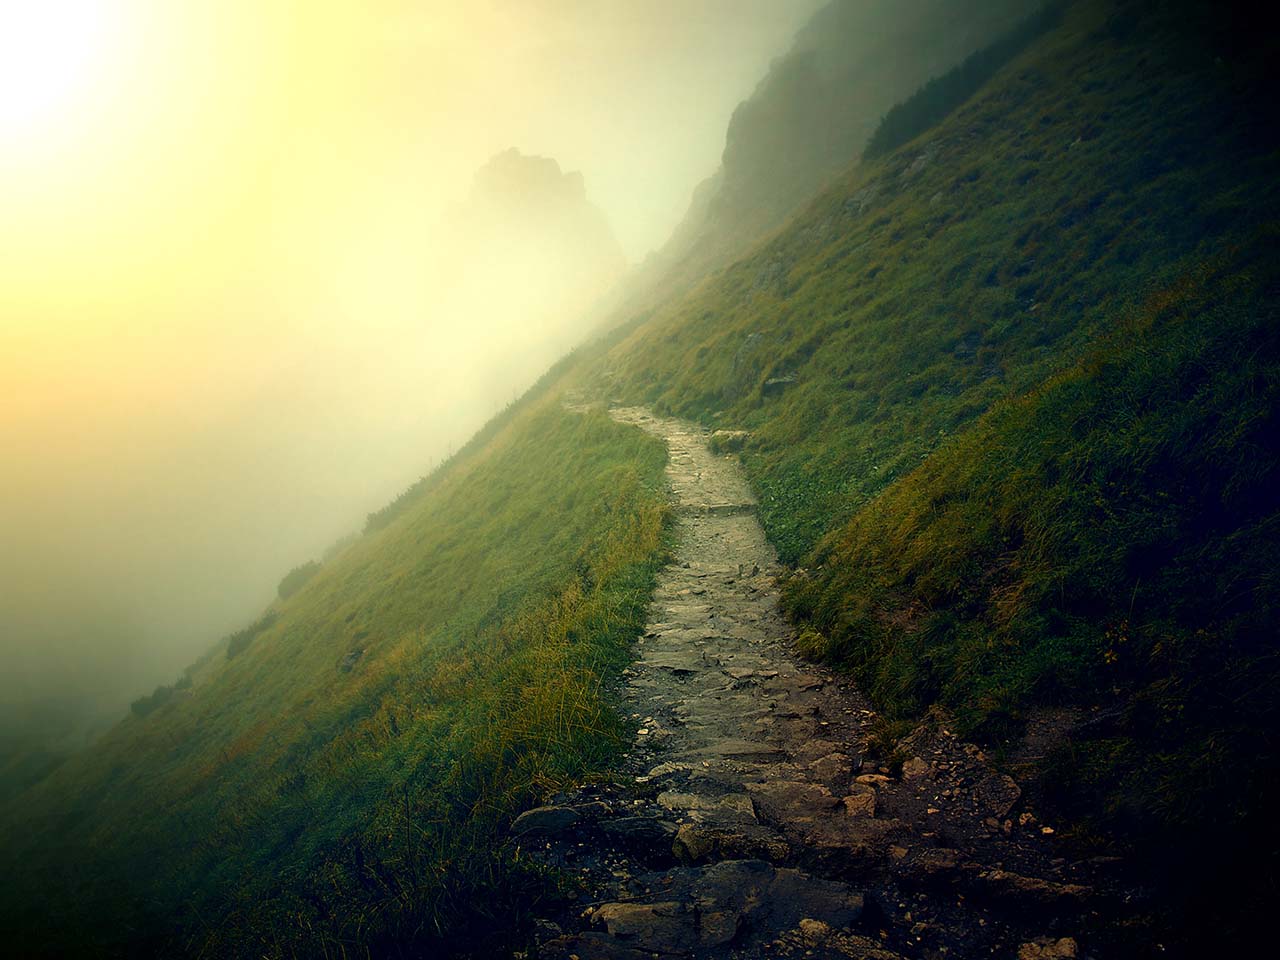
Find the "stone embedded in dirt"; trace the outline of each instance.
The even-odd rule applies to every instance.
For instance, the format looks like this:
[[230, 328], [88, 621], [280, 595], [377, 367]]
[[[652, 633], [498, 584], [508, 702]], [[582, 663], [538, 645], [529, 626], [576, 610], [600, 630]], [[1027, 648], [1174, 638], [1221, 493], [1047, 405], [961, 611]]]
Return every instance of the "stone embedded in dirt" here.
[[708, 858], [719, 850], [720, 835], [718, 831], [699, 824], [689, 822], [680, 825], [673, 841], [673, 852], [678, 859], [687, 863], [697, 863]]
[[1023, 943], [1018, 949], [1017, 960], [1073, 960], [1077, 957], [1078, 947], [1076, 942], [1072, 937], [1058, 939], [1042, 938], [1032, 942]]
[[1006, 817], [1021, 798], [1022, 792], [1016, 781], [1006, 775], [991, 775], [982, 779], [974, 788], [973, 792], [977, 795], [980, 803], [996, 817], [1002, 819]]
[[697, 863], [723, 859], [761, 859], [773, 862], [784, 860], [791, 852], [787, 842], [768, 828], [748, 825], [734, 826], [687, 822], [681, 824], [671, 845], [671, 851], [682, 863]]
[[690, 751], [682, 756], [697, 758], [717, 759], [724, 758], [730, 759], [764, 761], [786, 759], [786, 753], [782, 748], [763, 742], [735, 738], [717, 741], [705, 747]]
[[760, 682], [774, 679], [779, 675], [777, 670], [764, 670], [746, 667], [729, 667], [724, 670], [734, 681], [736, 687], [757, 686]]
[[610, 806], [602, 801], [597, 800], [572, 805], [571, 809], [578, 814], [581, 819], [588, 821], [595, 821], [607, 816], [612, 812]]
[[1059, 907], [1084, 901], [1091, 896], [1092, 890], [1088, 887], [1076, 884], [1065, 884], [1034, 877], [1028, 877], [1014, 872], [996, 869], [980, 874], [977, 883], [977, 890], [986, 896], [1011, 901], [1026, 907]]
[[810, 931], [845, 929], [858, 920], [863, 908], [863, 896], [842, 882], [815, 878], [794, 869], [778, 869], [761, 860], [724, 861], [705, 868], [674, 871], [664, 901], [652, 903], [608, 902], [590, 913], [591, 924], [604, 927], [612, 946], [585, 935], [551, 941], [540, 955], [561, 958], [576, 953], [581, 960], [630, 957], [611, 948], [649, 951], [667, 956], [695, 954], [734, 942], [746, 930], [788, 930], [807, 920]]
[[704, 669], [698, 658], [691, 655], [671, 654], [650, 656], [641, 661], [646, 666], [668, 671], [677, 676], [686, 676], [695, 674]]
[[793, 781], [771, 781], [760, 783], [750, 783], [746, 785], [748, 791], [767, 818], [775, 822], [806, 823], [826, 818], [840, 805], [840, 801], [826, 787], [816, 783]]
[[578, 822], [580, 816], [573, 808], [557, 806], [542, 806], [525, 811], [516, 818], [511, 827], [511, 833], [518, 836], [533, 835], [552, 835], [560, 833], [568, 829]]
[[873, 789], [866, 789], [862, 791], [852, 793], [841, 800], [849, 816], [860, 817], [874, 817], [876, 813], [876, 795]]
[[555, 939], [563, 936], [563, 931], [559, 925], [552, 921], [544, 919], [535, 919], [532, 923], [534, 939], [538, 942], [543, 942]]
[[681, 763], [663, 762], [649, 769], [646, 779], [658, 779], [672, 775], [687, 772], [694, 769], [693, 764]]
[[834, 932], [828, 923], [810, 918], [802, 918], [798, 926], [798, 928], [803, 937], [811, 942], [820, 942], [828, 938]]
[[802, 921], [800, 928], [785, 933], [768, 945], [773, 955], [783, 957], [797, 955], [809, 960], [904, 960], [901, 955], [885, 948], [874, 940], [858, 934], [828, 929], [826, 933], [820, 933], [811, 921]]
[[616, 844], [636, 853], [646, 860], [660, 859], [665, 860], [671, 856], [671, 844], [677, 832], [676, 826], [669, 822], [651, 817], [633, 816], [606, 820], [600, 824], [599, 829], [607, 838]]
[[819, 781], [829, 786], [847, 781], [852, 774], [853, 762], [851, 758], [844, 753], [834, 752], [811, 762], [809, 770], [810, 774]]
[[918, 756], [909, 759], [903, 763], [902, 776], [905, 781], [912, 781], [924, 779], [932, 779], [935, 774], [934, 765]]
[[684, 953], [698, 943], [694, 914], [685, 903], [672, 901], [648, 904], [638, 903], [607, 903], [598, 908], [592, 916], [593, 923], [604, 925], [611, 936], [625, 940], [628, 945], [659, 953]]
[[861, 774], [854, 779], [856, 783], [864, 784], [874, 786], [893, 782], [891, 777], [883, 774]]
[[[906, 883], [922, 884], [953, 881], [963, 870], [963, 855], [960, 851], [949, 848], [920, 848], [909, 854], [904, 850], [901, 856], [896, 857], [892, 867], [894, 874]], [[970, 864], [969, 869], [977, 869]]]
[[710, 797], [698, 794], [665, 791], [659, 794], [657, 799], [660, 806], [672, 811], [693, 812], [709, 815], [714, 819], [718, 819], [754, 822], [756, 818], [751, 798], [744, 794], [734, 794], [718, 797]]
[[723, 861], [704, 869], [690, 891], [701, 911], [736, 909], [753, 925], [767, 925], [775, 929], [793, 928], [804, 918], [817, 920], [837, 928], [850, 927], [863, 911], [863, 896], [842, 882], [815, 878], [795, 869], [777, 868], [763, 861]]
[[794, 749], [795, 754], [798, 759], [809, 761], [814, 761], [833, 753], [840, 753], [844, 751], [847, 745], [829, 740], [817, 738], [808, 740], [797, 745]]
[[707, 947], [721, 946], [730, 943], [738, 936], [744, 925], [744, 916], [739, 910], [731, 909], [718, 909], [700, 910], [698, 917], [698, 937], [701, 945]]
[[654, 953], [621, 943], [602, 932], [586, 932], [556, 939], [539, 945], [537, 953], [538, 960], [652, 960]]

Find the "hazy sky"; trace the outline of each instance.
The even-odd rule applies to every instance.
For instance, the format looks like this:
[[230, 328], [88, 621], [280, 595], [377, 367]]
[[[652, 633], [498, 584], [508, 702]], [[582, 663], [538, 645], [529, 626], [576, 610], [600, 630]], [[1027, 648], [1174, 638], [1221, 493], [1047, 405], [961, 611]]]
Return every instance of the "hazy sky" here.
[[239, 625], [268, 600], [280, 575], [353, 528], [510, 397], [479, 394], [489, 362], [464, 335], [470, 320], [433, 298], [430, 265], [442, 244], [441, 213], [466, 195], [475, 169], [510, 145], [578, 170], [633, 261], [666, 239], [698, 181], [717, 164], [728, 117], [819, 2], [773, 0], [52, 0], [23, 4], [0, 1], [0, 538], [1, 700], [64, 687], [115, 698], [169, 678], [214, 636]]

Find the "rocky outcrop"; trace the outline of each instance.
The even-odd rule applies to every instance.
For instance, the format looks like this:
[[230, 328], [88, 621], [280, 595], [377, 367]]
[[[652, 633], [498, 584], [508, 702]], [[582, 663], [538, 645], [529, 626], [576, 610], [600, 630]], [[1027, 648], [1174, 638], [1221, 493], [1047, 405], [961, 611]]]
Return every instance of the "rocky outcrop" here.
[[[799, 32], [790, 51], [776, 60], [751, 97], [737, 107], [728, 126], [720, 168], [697, 189], [684, 219], [655, 261], [652, 271], [694, 278], [733, 259], [787, 219], [802, 204], [855, 160], [885, 113], [932, 78], [944, 73], [1030, 13], [1035, 5], [1027, 0], [832, 0]], [[912, 169], [917, 173], [930, 158], [926, 157]]]
[[496, 155], [477, 171], [468, 197], [449, 211], [437, 231], [443, 239], [424, 279], [434, 295], [433, 311], [454, 325], [457, 351], [472, 349], [498, 363], [491, 371], [492, 389], [486, 396], [522, 389], [588, 333], [597, 321], [588, 312], [625, 272], [627, 261], [604, 213], [589, 199], [582, 173], [562, 170], [556, 160], [510, 149]]

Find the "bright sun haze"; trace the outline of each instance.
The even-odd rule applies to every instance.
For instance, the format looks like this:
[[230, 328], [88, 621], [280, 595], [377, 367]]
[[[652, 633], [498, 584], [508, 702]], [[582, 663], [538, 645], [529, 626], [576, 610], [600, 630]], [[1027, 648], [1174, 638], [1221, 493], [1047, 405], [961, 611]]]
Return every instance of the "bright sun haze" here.
[[112, 34], [119, 24], [110, 5], [99, 0], [43, 0], [34, 3], [8, 0], [0, 8], [0, 151], [22, 150], [22, 139], [39, 136], [43, 127], [80, 108], [93, 86], [110, 53]]
[[[543, 359], [529, 357], [518, 376], [487, 364], [470, 330], [519, 315], [516, 302], [490, 302], [488, 316], [468, 316], [438, 290], [442, 225], [488, 159], [514, 146], [583, 173], [587, 196], [607, 217], [628, 259], [637, 260], [667, 237], [698, 182], [717, 166], [728, 116], [818, 1], [789, 4], [734, 0], [575, 3], [570, 0], [350, 0], [0, 0], [0, 435], [6, 459], [0, 485], [0, 634], [8, 659], [0, 699], [42, 695], [58, 684], [79, 684], [116, 705], [179, 670], [213, 638], [240, 624], [269, 598], [280, 575], [352, 530], [506, 402]], [[682, 17], [684, 26], [674, 44], [669, 24]]]

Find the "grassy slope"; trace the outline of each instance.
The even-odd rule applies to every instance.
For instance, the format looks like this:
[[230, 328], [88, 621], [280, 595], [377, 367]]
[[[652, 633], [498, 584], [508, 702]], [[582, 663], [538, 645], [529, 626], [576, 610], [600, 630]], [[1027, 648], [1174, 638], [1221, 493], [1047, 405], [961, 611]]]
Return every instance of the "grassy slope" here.
[[[944, 122], [888, 157], [854, 171], [769, 242], [634, 333], [600, 369], [609, 390], [721, 426], [753, 430], [742, 459], [761, 495], [763, 522], [786, 560], [813, 568], [788, 591], [793, 612], [810, 623], [809, 647], [853, 668], [890, 716], [912, 716], [936, 701], [958, 710], [970, 731], [1008, 736], [1033, 707], [1072, 700], [1110, 715], [1057, 771], [1060, 798], [1079, 817], [1140, 829], [1159, 844], [1191, 823], [1207, 843], [1181, 844], [1190, 861], [1227, 837], [1246, 837], [1274, 792], [1276, 540], [1276, 315], [1277, 154], [1268, 123], [1243, 91], [1265, 89], [1257, 54], [1216, 45], [1213, 32], [1152, 4], [1083, 2]], [[1224, 766], [1240, 779], [1229, 801], [1220, 795]]]
[[[703, 420], [757, 431], [746, 460], [765, 496], [765, 523], [787, 560], [803, 560], [825, 531], [903, 474], [1004, 395], [1036, 385], [1129, 306], [1199, 257], [1210, 256], [1232, 237], [1242, 240], [1275, 209], [1274, 158], [1251, 149], [1247, 116], [1220, 100], [1226, 70], [1215, 70], [1210, 53], [1195, 59], [1195, 73], [1158, 38], [1120, 42], [1107, 29], [1098, 3], [1073, 10], [1064, 26], [1019, 59], [946, 123], [879, 163], [855, 171], [770, 242], [674, 305], [615, 350], [610, 362], [616, 389]], [[777, 399], [762, 396], [763, 381], [791, 373], [800, 381]]]
[[[466, 922], [505, 915], [524, 880], [490, 841], [510, 814], [557, 785], [603, 768], [625, 734], [604, 693], [642, 622], [662, 547], [661, 444], [602, 417], [567, 415], [550, 396], [519, 412], [484, 446], [431, 484], [384, 527], [352, 545], [280, 607], [274, 624], [234, 658], [217, 657], [197, 673], [193, 689], [144, 718], [131, 718], [6, 810], [5, 925], [34, 926], [52, 951], [82, 950], [92, 937], [108, 952], [128, 940], [132, 955], [178, 941], [220, 955], [312, 954], [367, 948], [380, 955], [413, 950]], [[340, 667], [354, 650], [364, 651], [348, 671]]]

